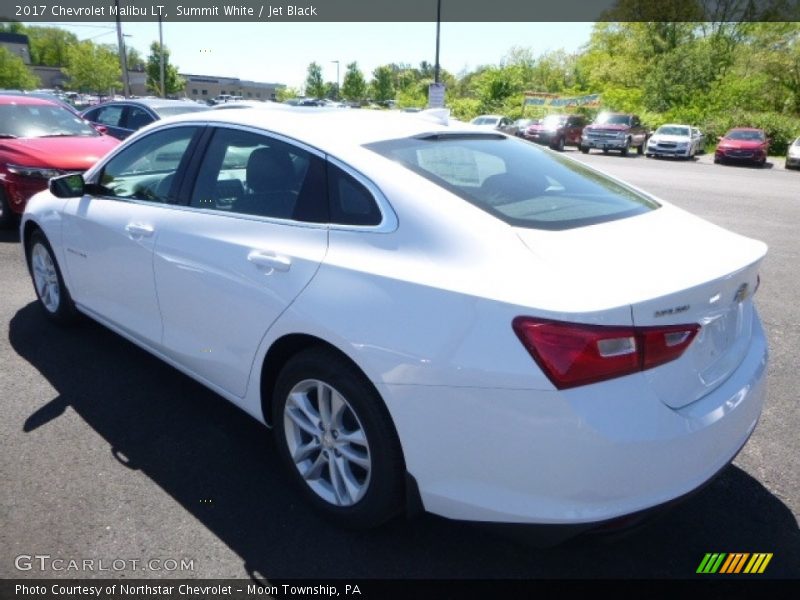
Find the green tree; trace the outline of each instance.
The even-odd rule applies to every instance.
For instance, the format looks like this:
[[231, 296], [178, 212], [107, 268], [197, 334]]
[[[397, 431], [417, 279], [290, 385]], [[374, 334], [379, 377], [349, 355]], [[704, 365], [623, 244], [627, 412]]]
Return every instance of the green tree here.
[[144, 71], [146, 66], [145, 60], [139, 52], [139, 51], [132, 47], [126, 47], [126, 60], [128, 69], [134, 71]]
[[356, 61], [347, 65], [347, 69], [344, 78], [342, 89], [342, 96], [349, 101], [354, 102], [362, 102], [366, 97], [367, 85], [364, 77], [358, 66]]
[[55, 67], [64, 67], [67, 63], [68, 49], [78, 44], [78, 39], [76, 35], [63, 29], [55, 27], [29, 27], [25, 32], [28, 36], [32, 64]]
[[120, 81], [121, 71], [118, 56], [107, 47], [95, 45], [89, 40], [70, 46], [67, 50], [65, 73], [70, 79], [70, 88], [100, 93], [107, 93], [113, 89], [119, 89], [123, 86]]
[[325, 86], [323, 78], [321, 66], [317, 62], [313, 62], [308, 65], [307, 72], [307, 76], [305, 82], [305, 88], [306, 96], [317, 98], [321, 98], [325, 97]]
[[0, 88], [19, 89], [30, 89], [38, 86], [38, 80], [28, 69], [21, 58], [14, 54], [4, 47], [0, 46]]
[[371, 93], [372, 99], [378, 102], [384, 102], [388, 100], [394, 99], [395, 95], [394, 85], [392, 80], [393, 76], [392, 70], [387, 64], [376, 68], [373, 72], [373, 80], [371, 84]]
[[[147, 81], [147, 89], [161, 96], [160, 69], [160, 62], [162, 51], [160, 44], [155, 40], [151, 45], [146, 67]], [[185, 86], [185, 82], [180, 76], [178, 72], [178, 68], [170, 63], [170, 50], [165, 46], [163, 47], [164, 65], [164, 92], [166, 96], [173, 95], [183, 90]]]
[[339, 96], [339, 90], [337, 82], [325, 82], [324, 87], [325, 88], [324, 97], [331, 100], [336, 100]]
[[285, 87], [280, 87], [276, 92], [276, 100], [279, 102], [283, 102], [289, 99], [296, 98], [300, 96], [300, 92], [297, 88]]

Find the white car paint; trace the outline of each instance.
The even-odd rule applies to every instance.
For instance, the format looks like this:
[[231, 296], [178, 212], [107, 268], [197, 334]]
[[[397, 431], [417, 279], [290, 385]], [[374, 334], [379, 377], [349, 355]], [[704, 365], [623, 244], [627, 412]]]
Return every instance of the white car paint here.
[[[660, 126], [647, 141], [646, 156], [674, 156], [686, 158], [691, 158], [702, 151], [701, 145], [701, 138], [699, 130], [688, 125], [672, 124]], [[685, 129], [686, 134], [680, 134], [670, 133], [675, 128]]]
[[[363, 144], [433, 132], [476, 132], [477, 128], [420, 116], [345, 112], [271, 111], [240, 109], [177, 117], [143, 129], [109, 156], [113, 156], [151, 131], [181, 123], [228, 124], [298, 140], [351, 166], [386, 202], [380, 227], [311, 225], [266, 218], [247, 218], [187, 207], [83, 198], [64, 201], [44, 191], [29, 202], [21, 227], [39, 226], [49, 239], [77, 308], [211, 388], [262, 422], [261, 373], [268, 350], [286, 335], [303, 334], [321, 338], [351, 359], [376, 386], [398, 432], [408, 472], [417, 480], [424, 509], [446, 517], [484, 521], [567, 524], [604, 521], [669, 501], [698, 487], [733, 458], [755, 427], [765, 397], [766, 341], [751, 297], [766, 245], [718, 228], [660, 200], [661, 208], [632, 217], [557, 232], [514, 227], [367, 148]], [[520, 314], [577, 323], [627, 326], [699, 322], [702, 331], [679, 359], [653, 369], [565, 390], [558, 390], [518, 340], [510, 324]], [[253, 252], [291, 261], [288, 269], [252, 262]], [[130, 222], [144, 226], [145, 235], [124, 233]], [[90, 180], [108, 158], [85, 175]], [[750, 294], [734, 298], [745, 283]], [[91, 261], [74, 252], [84, 246]]]

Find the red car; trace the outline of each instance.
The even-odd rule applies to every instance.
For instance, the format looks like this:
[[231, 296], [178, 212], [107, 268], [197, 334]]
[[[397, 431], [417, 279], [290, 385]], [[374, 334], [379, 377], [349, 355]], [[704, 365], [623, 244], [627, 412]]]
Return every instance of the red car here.
[[547, 145], [556, 150], [563, 151], [566, 145], [580, 146], [582, 133], [587, 121], [581, 115], [549, 115], [539, 122], [531, 124], [523, 133], [523, 137], [527, 140]]
[[763, 130], [752, 128], [735, 128], [730, 130], [720, 140], [715, 152], [714, 163], [722, 163], [728, 161], [741, 161], [754, 163], [763, 166], [766, 162], [770, 141]]
[[119, 143], [117, 139], [100, 133], [88, 123], [65, 108], [53, 102], [35, 97], [12, 95], [0, 95], [0, 227], [13, 225], [23, 211], [28, 200], [33, 194], [46, 189], [50, 178], [69, 172], [83, 172]]

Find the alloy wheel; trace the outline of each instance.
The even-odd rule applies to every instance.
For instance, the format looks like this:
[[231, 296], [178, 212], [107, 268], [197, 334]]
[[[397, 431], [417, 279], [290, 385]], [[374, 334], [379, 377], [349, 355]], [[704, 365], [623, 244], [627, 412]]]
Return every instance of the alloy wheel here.
[[53, 258], [47, 248], [42, 243], [36, 242], [31, 250], [31, 265], [34, 283], [41, 302], [47, 311], [54, 314], [58, 311], [61, 299], [61, 291], [58, 276]]
[[369, 445], [364, 428], [351, 405], [343, 395], [325, 382], [314, 379], [307, 379], [296, 384], [288, 394], [283, 413], [283, 424], [288, 450], [296, 468], [310, 489], [328, 503], [338, 507], [354, 506], [364, 495], [370, 485], [372, 463]]

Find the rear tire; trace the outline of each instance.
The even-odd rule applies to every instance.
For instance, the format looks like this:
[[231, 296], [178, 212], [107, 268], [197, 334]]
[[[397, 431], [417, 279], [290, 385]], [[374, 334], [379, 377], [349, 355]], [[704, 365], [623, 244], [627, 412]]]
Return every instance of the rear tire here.
[[587, 154], [590, 152], [590, 148], [579, 144], [578, 148], [582, 154]]
[[645, 152], [645, 147], [646, 141], [643, 141], [637, 148], [637, 154], [639, 155], [643, 155]]
[[278, 376], [272, 402], [276, 444], [283, 463], [310, 503], [329, 518], [346, 527], [365, 528], [378, 526], [399, 513], [403, 509], [405, 467], [397, 434], [382, 400], [368, 379], [353, 364], [331, 349], [318, 347], [301, 352], [289, 360]]
[[49, 319], [60, 324], [72, 323], [77, 319], [78, 313], [66, 287], [59, 267], [53, 251], [43, 232], [37, 229], [31, 235], [26, 248], [26, 254], [29, 270], [40, 306]]

